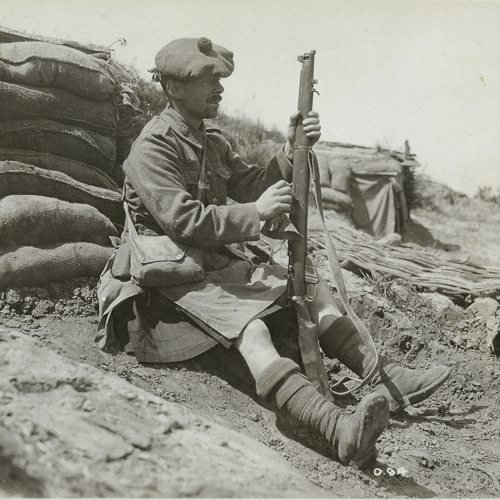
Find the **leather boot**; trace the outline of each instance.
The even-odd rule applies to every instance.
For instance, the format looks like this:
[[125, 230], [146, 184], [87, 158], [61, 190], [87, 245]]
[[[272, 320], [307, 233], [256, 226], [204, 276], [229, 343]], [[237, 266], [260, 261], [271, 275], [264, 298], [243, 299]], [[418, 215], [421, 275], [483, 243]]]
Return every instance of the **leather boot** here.
[[275, 403], [282, 412], [287, 414], [300, 423], [306, 425], [326, 439], [336, 452], [341, 463], [348, 465], [352, 461], [360, 468], [366, 467], [377, 458], [376, 441], [387, 425], [389, 417], [389, 405], [387, 399], [381, 394], [370, 394], [361, 401], [355, 412], [344, 411], [325, 399], [314, 387], [308, 379], [300, 373], [298, 365], [288, 358], [281, 358], [270, 364], [257, 379], [257, 394], [262, 397]]
[[[418, 403], [429, 397], [443, 385], [451, 373], [451, 368], [444, 366], [436, 366], [426, 370], [417, 370], [405, 368], [383, 356], [379, 356], [380, 362], [380, 371], [371, 383], [372, 391], [383, 395], [391, 402], [395, 402], [402, 407]], [[323, 334], [320, 339], [320, 345], [327, 357], [336, 358], [359, 377], [364, 378], [369, 372], [374, 362], [374, 357], [372, 353], [364, 343], [351, 320], [344, 316], [335, 321]]]

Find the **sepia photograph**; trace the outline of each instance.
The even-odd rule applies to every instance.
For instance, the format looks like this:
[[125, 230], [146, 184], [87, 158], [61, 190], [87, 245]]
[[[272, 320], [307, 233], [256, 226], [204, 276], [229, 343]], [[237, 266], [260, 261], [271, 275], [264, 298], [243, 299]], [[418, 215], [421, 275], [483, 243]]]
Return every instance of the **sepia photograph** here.
[[0, 498], [500, 498], [500, 1], [452, 0], [0, 0]]

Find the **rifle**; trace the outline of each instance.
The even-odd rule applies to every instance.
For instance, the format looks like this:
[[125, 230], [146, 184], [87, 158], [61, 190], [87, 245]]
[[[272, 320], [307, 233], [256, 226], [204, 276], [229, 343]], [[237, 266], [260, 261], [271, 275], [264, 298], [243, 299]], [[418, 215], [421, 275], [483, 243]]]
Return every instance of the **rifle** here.
[[302, 121], [307, 118], [309, 113], [312, 109], [314, 86], [317, 82], [313, 77], [314, 71], [314, 60], [315, 50], [298, 57], [298, 61], [302, 63], [300, 82], [298, 109], [300, 113], [294, 148], [292, 188], [296, 197], [290, 219], [302, 237], [300, 240], [289, 239], [288, 295], [293, 302], [297, 316], [299, 332], [299, 344], [303, 367], [306, 375], [316, 388], [328, 399], [332, 400], [328, 379], [319, 348], [317, 326], [311, 321], [308, 310], [307, 302], [312, 300], [307, 291], [306, 274], [308, 201], [309, 194], [310, 178], [309, 164], [312, 148], [310, 140], [303, 130]]
[[[316, 158], [309, 140], [303, 130], [302, 122], [312, 109], [314, 86], [317, 82], [313, 77], [315, 50], [298, 57], [302, 65], [300, 80], [298, 109], [300, 113], [294, 150], [292, 188], [296, 198], [290, 217], [291, 221], [302, 237], [289, 240], [288, 297], [293, 301], [297, 315], [299, 332], [299, 346], [305, 374], [326, 399], [333, 400], [333, 395], [345, 395], [353, 392], [369, 382], [379, 370], [379, 356], [368, 331], [350, 305], [340, 267], [331, 237], [325, 223], [319, 185], [319, 171]], [[319, 349], [317, 326], [310, 319], [307, 302], [315, 299], [308, 294], [306, 273], [308, 200], [311, 172], [314, 179], [314, 195], [324, 232], [325, 241], [330, 269], [346, 312], [358, 331], [365, 344], [374, 354], [374, 363], [368, 375], [362, 380], [345, 377], [333, 385], [331, 389]], [[351, 389], [346, 389], [343, 383], [350, 380], [356, 380], [359, 384]], [[341, 392], [334, 390], [338, 387], [342, 389]]]

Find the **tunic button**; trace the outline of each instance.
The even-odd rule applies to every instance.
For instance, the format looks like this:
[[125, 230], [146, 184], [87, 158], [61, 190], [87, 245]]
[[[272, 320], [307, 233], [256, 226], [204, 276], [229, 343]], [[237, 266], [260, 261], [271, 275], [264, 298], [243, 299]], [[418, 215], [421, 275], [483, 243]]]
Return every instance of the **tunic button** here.
[[216, 204], [220, 201], [219, 200], [218, 197], [214, 197], [213, 199], [213, 203]]

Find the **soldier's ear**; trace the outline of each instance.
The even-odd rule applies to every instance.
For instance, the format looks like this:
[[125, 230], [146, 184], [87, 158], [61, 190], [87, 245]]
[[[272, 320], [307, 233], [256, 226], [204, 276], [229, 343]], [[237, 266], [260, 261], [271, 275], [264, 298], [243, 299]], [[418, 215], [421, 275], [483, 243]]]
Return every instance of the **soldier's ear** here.
[[181, 82], [174, 80], [167, 80], [165, 84], [165, 90], [167, 94], [174, 98], [178, 98], [182, 97], [183, 87], [182, 82]]

